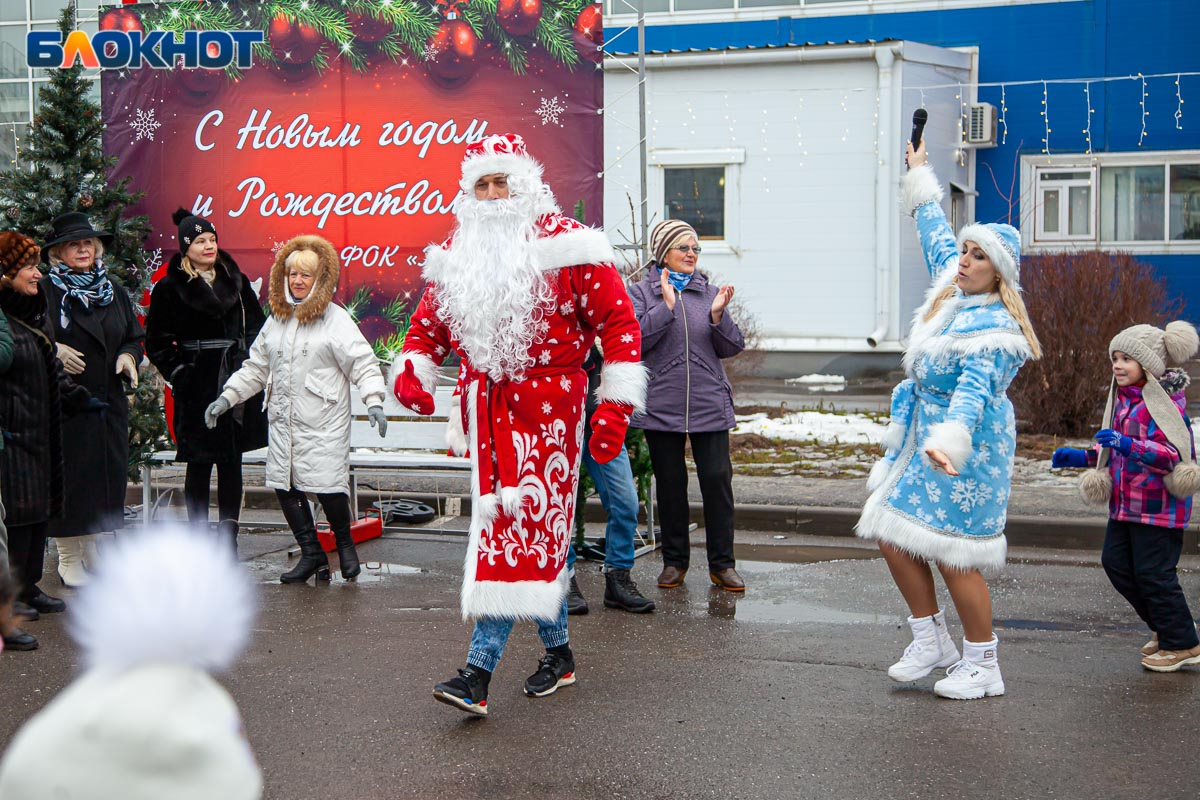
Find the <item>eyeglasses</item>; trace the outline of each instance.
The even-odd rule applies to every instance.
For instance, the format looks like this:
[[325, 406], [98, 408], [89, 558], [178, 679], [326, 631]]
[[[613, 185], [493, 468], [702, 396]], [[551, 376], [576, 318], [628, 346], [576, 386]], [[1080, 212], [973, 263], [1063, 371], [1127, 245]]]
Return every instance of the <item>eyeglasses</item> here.
[[673, 248], [672, 249], [681, 253], [686, 254], [693, 251], [698, 256], [702, 251], [701, 247], [699, 246], [680, 245]]

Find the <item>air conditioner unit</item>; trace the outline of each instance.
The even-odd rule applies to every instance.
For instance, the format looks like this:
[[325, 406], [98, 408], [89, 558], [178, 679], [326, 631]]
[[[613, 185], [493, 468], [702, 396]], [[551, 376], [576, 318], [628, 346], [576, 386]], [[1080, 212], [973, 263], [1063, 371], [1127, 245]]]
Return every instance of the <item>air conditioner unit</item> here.
[[967, 135], [967, 144], [979, 146], [995, 146], [997, 127], [996, 108], [988, 103], [972, 103], [969, 108], [969, 125]]

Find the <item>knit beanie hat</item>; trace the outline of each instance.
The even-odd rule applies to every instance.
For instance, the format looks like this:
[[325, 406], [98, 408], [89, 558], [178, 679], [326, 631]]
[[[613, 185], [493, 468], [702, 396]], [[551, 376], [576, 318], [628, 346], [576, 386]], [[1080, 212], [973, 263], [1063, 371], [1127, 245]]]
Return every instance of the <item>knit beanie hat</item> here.
[[663, 220], [656, 224], [652, 230], [650, 237], [651, 254], [655, 262], [662, 264], [671, 248], [687, 237], [695, 237], [699, 242], [699, 237], [691, 225], [681, 220]]
[[[1172, 472], [1163, 479], [1170, 494], [1182, 499], [1200, 492], [1200, 468], [1192, 455], [1193, 445], [1192, 436], [1178, 408], [1159, 382], [1167, 370], [1168, 363], [1181, 364], [1196, 354], [1200, 346], [1200, 336], [1192, 325], [1183, 321], [1174, 321], [1160, 329], [1148, 324], [1135, 325], [1118, 333], [1109, 344], [1109, 355], [1121, 351], [1139, 363], [1148, 376], [1142, 391], [1142, 399], [1153, 420], [1182, 458]], [[1100, 451], [1095, 469], [1084, 474], [1079, 487], [1084, 499], [1097, 504], [1108, 502], [1112, 487], [1111, 476], [1107, 468], [1110, 449], [1105, 448]], [[1103, 420], [1106, 427], [1112, 424], [1116, 383], [1114, 379], [1110, 384]]]
[[40, 255], [40, 248], [33, 239], [14, 231], [0, 232], [0, 274], [9, 275], [17, 271], [28, 262], [38, 260]]
[[193, 240], [204, 233], [212, 233], [215, 237], [217, 233], [215, 227], [208, 219], [195, 215], [181, 207], [172, 216], [173, 221], [177, 224], [178, 228], [177, 242], [181, 253], [185, 255]]
[[124, 535], [108, 548], [93, 580], [81, 590], [72, 606], [71, 633], [83, 651], [87, 671], [19, 729], [0, 765], [0, 797], [28, 800], [106, 800], [113, 797], [123, 800], [260, 800], [263, 777], [245, 736], [238, 709], [229, 695], [208, 673], [230, 667], [242, 650], [251, 630], [255, 609], [253, 583], [226, 543], [203, 532], [176, 528]]
[[958, 244], [960, 251], [965, 241], [974, 241], [988, 256], [996, 270], [1010, 287], [1019, 290], [1020, 235], [1018, 230], [1011, 225], [999, 223], [974, 223], [963, 228], [958, 236]]

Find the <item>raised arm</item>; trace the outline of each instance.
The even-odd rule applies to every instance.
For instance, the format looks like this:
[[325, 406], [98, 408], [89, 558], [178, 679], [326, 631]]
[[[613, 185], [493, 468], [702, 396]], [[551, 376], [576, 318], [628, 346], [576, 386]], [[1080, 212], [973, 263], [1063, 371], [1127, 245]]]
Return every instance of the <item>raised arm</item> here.
[[926, 163], [925, 146], [924, 141], [915, 152], [909, 144], [908, 151], [909, 171], [902, 180], [902, 209], [914, 217], [926, 263], [932, 279], [936, 282], [945, 271], [957, 264], [958, 256], [957, 240], [940, 204], [944, 194], [943, 190], [931, 166]]

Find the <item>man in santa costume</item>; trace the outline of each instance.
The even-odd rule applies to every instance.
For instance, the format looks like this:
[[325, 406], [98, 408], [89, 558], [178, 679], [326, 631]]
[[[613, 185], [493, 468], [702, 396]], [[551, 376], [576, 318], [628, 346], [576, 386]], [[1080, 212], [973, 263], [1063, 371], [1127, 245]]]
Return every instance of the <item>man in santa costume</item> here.
[[472, 512], [461, 596], [462, 614], [476, 621], [465, 668], [433, 689], [436, 699], [471, 713], [486, 716], [488, 686], [516, 619], [534, 621], [547, 652], [524, 684], [525, 694], [541, 698], [575, 682], [575, 659], [568, 643], [565, 569], [575, 510], [588, 379], [582, 366], [597, 336], [606, 352], [589, 448], [597, 462], [607, 463], [621, 451], [631, 412], [643, 408], [646, 382], [641, 356], [640, 330], [606, 236], [561, 214], [537, 162], [529, 156], [519, 135], [491, 135], [467, 147], [456, 208], [457, 224], [447, 242], [427, 249], [423, 276], [428, 283], [392, 373], [397, 400], [421, 414], [431, 414], [437, 369], [453, 348], [463, 359], [459, 378], [460, 410], [452, 412], [448, 441], [456, 452], [468, 451], [472, 459]]

